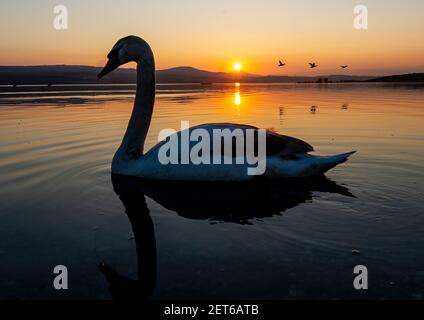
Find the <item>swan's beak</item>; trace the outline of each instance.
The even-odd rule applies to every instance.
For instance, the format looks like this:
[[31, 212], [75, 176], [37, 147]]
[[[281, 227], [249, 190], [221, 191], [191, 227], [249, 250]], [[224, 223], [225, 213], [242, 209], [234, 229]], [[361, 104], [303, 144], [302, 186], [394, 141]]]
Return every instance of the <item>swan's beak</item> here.
[[107, 63], [100, 73], [96, 76], [99, 78], [103, 78], [102, 77], [111, 72], [117, 68], [119, 67], [119, 62], [116, 60], [118, 59], [109, 59]]

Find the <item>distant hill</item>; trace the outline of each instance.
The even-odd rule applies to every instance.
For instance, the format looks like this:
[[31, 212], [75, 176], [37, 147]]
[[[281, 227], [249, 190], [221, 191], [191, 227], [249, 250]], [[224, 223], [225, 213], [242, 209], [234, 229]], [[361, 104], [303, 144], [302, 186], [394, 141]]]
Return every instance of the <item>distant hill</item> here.
[[424, 73], [412, 73], [410, 74], [396, 75], [381, 77], [368, 80], [370, 82], [424, 82]]
[[[97, 80], [97, 75], [102, 68], [96, 67], [72, 65], [50, 65], [48, 66], [0, 66], [0, 85], [45, 84], [96, 84], [100, 83], [119, 84], [131, 84], [135, 83], [136, 79], [135, 69], [128, 69], [120, 68], [101, 80]], [[156, 78], [158, 83], [219, 83], [242, 82], [261, 82], [265, 83], [286, 82], [315, 82], [319, 81], [328, 82], [353, 81], [365, 81], [374, 77], [368, 76], [328, 75], [329, 76], [309, 77], [273, 76], [268, 76], [256, 75], [243, 72], [238, 74], [221, 72], [212, 72], [198, 69], [191, 67], [178, 67], [156, 71]]]
[[[184, 67], [178, 67], [162, 70], [158, 70], [156, 73], [157, 82], [162, 83], [210, 83], [235, 82], [238, 78], [234, 74], [222, 72], [213, 72], [197, 69], [196, 68], [183, 66]], [[244, 78], [248, 73], [243, 73], [239, 75]]]
[[[0, 84], [4, 85], [7, 84], [46, 84], [50, 82], [53, 83], [67, 84], [86, 83], [99, 83], [97, 76], [101, 68], [96, 67], [72, 65], [50, 65], [48, 66], [0, 66]], [[119, 69], [110, 75], [109, 83], [135, 83], [135, 72], [131, 69]]]

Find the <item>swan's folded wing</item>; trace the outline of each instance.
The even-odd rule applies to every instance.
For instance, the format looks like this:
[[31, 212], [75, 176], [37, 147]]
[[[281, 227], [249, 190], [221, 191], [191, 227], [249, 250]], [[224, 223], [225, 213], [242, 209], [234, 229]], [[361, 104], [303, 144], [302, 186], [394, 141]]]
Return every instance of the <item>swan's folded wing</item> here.
[[[279, 134], [267, 129], [266, 134], [266, 156], [277, 156], [288, 157], [307, 153], [313, 151], [313, 147], [306, 142], [296, 138]], [[223, 130], [228, 128], [232, 134], [236, 128], [237, 129], [242, 130], [238, 132], [244, 136], [241, 141], [243, 141], [246, 136], [246, 130], [255, 130], [254, 139], [254, 154], [258, 155], [258, 128], [249, 125], [245, 125], [229, 123], [212, 123], [210, 124], [199, 125], [190, 128], [190, 131], [201, 128], [207, 130], [213, 136], [212, 132], [215, 129]], [[211, 141], [210, 146], [210, 154], [214, 155], [218, 154], [225, 155], [226, 151], [224, 145], [224, 139], [222, 139], [219, 149], [216, 144]], [[230, 156], [235, 157], [237, 156], [237, 137], [239, 134], [236, 135], [231, 137], [232, 145]], [[158, 143], [153, 149], [157, 149], [169, 140], [169, 138], [164, 141]], [[190, 148], [198, 142], [190, 141]], [[180, 137], [181, 132], [175, 133]]]
[[[285, 157], [303, 154], [313, 151], [313, 147], [305, 141], [292, 137], [279, 134], [267, 129], [266, 140], [266, 156], [272, 156], [276, 155]], [[244, 133], [248, 130], [252, 130], [258, 131], [259, 129], [253, 126], [241, 124], [227, 123], [209, 123], [211, 124], [201, 125], [191, 128], [202, 128], [211, 130], [216, 129], [229, 129], [232, 131], [236, 129], [241, 129]], [[211, 144], [211, 154], [219, 153], [224, 154], [224, 147], [222, 144], [220, 150], [214, 150], [213, 144]], [[236, 146], [237, 144], [236, 139], [232, 139], [232, 156], [236, 157]], [[254, 136], [255, 143], [254, 151], [256, 156], [258, 153], [258, 135], [257, 132]]]
[[[276, 155], [285, 157], [303, 154], [313, 151], [313, 147], [306, 142], [297, 138], [292, 137], [279, 134], [267, 129], [266, 138], [266, 156], [272, 156]], [[242, 129], [245, 134], [246, 129], [252, 129], [256, 131], [254, 137], [254, 152], [256, 156], [258, 153], [258, 128], [251, 126], [246, 125], [230, 124], [214, 124], [207, 126], [210, 128], [224, 128], [232, 130], [237, 129]], [[214, 150], [214, 147], [212, 143], [211, 148], [211, 153], [213, 154], [221, 152], [222, 156], [225, 153], [223, 143], [219, 150]], [[236, 155], [236, 151], [237, 143], [236, 139], [232, 139], [232, 156], [235, 157]], [[246, 133], [244, 136], [246, 137]]]
[[266, 148], [267, 146], [267, 156], [277, 155], [286, 156], [300, 154], [304, 154], [313, 151], [313, 147], [306, 142], [296, 138], [288, 136], [282, 135], [269, 131], [267, 131], [267, 140], [266, 138], [267, 143]]

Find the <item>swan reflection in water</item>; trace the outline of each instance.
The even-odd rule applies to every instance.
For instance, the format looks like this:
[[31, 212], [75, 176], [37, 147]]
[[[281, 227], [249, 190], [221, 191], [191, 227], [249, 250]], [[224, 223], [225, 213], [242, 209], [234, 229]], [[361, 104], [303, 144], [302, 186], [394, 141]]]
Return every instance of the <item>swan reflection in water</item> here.
[[315, 192], [334, 193], [350, 197], [354, 197], [346, 187], [337, 184], [324, 176], [311, 179], [275, 180], [268, 180], [245, 183], [218, 183], [162, 182], [112, 174], [112, 183], [115, 191], [124, 205], [126, 213], [132, 227], [136, 247], [138, 280], [133, 280], [121, 275], [104, 262], [100, 263], [99, 268], [109, 282], [112, 298], [120, 300], [149, 299], [155, 288], [157, 273], [156, 244], [154, 226], [145, 197], [149, 197], [167, 209], [176, 212], [179, 216], [190, 219], [205, 220], [224, 223], [253, 224], [258, 220], [277, 215], [302, 203], [313, 200]]

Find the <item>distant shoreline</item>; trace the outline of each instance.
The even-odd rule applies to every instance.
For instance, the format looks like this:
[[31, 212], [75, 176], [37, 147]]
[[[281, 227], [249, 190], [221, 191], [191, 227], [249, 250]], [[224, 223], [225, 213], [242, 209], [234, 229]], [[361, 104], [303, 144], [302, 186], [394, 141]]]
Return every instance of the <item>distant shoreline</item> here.
[[[50, 86], [40, 84], [34, 85], [28, 84], [15, 87], [8, 85], [0, 85], [0, 105], [10, 105], [11, 101], [10, 99], [25, 98], [23, 101], [16, 100], [14, 104], [19, 104], [30, 101], [29, 99], [36, 101], [48, 99], [71, 100], [74, 102], [89, 97], [109, 97], [113, 96], [126, 97], [133, 97], [136, 88], [136, 84], [57, 84]], [[242, 83], [241, 85], [246, 91], [255, 90], [255, 87], [275, 87], [277, 91], [280, 85], [282, 91], [295, 86], [307, 88], [313, 87], [330, 90], [333, 88], [354, 88], [359, 89], [365, 87], [377, 87], [393, 89], [398, 88], [424, 88], [424, 82], [380, 82], [359, 81], [355, 82], [310, 83], [295, 83], [291, 82], [279, 83]], [[217, 83], [205, 86], [199, 83], [157, 83], [156, 88], [158, 96], [179, 95], [187, 95], [210, 91], [229, 91], [234, 90], [234, 83]]]
[[[381, 77], [362, 75], [342, 75], [298, 76], [266, 76], [251, 74], [243, 72], [238, 73], [212, 72], [189, 67], [178, 67], [164, 70], [157, 70], [156, 75], [157, 82], [161, 84], [200, 84], [205, 86], [213, 84], [220, 84], [240, 82], [245, 83], [262, 83], [266, 84], [277, 83], [342, 83], [365, 82], [424, 82], [424, 73], [415, 73], [399, 75], [392, 75]], [[97, 74], [102, 68], [98, 67], [63, 65], [55, 65], [53, 66], [0, 66], [0, 85], [18, 86], [27, 85], [40, 85], [51, 86], [56, 84], [67, 85], [135, 85], [135, 69], [119, 69], [114, 73], [110, 75], [106, 82], [97, 79]]]

